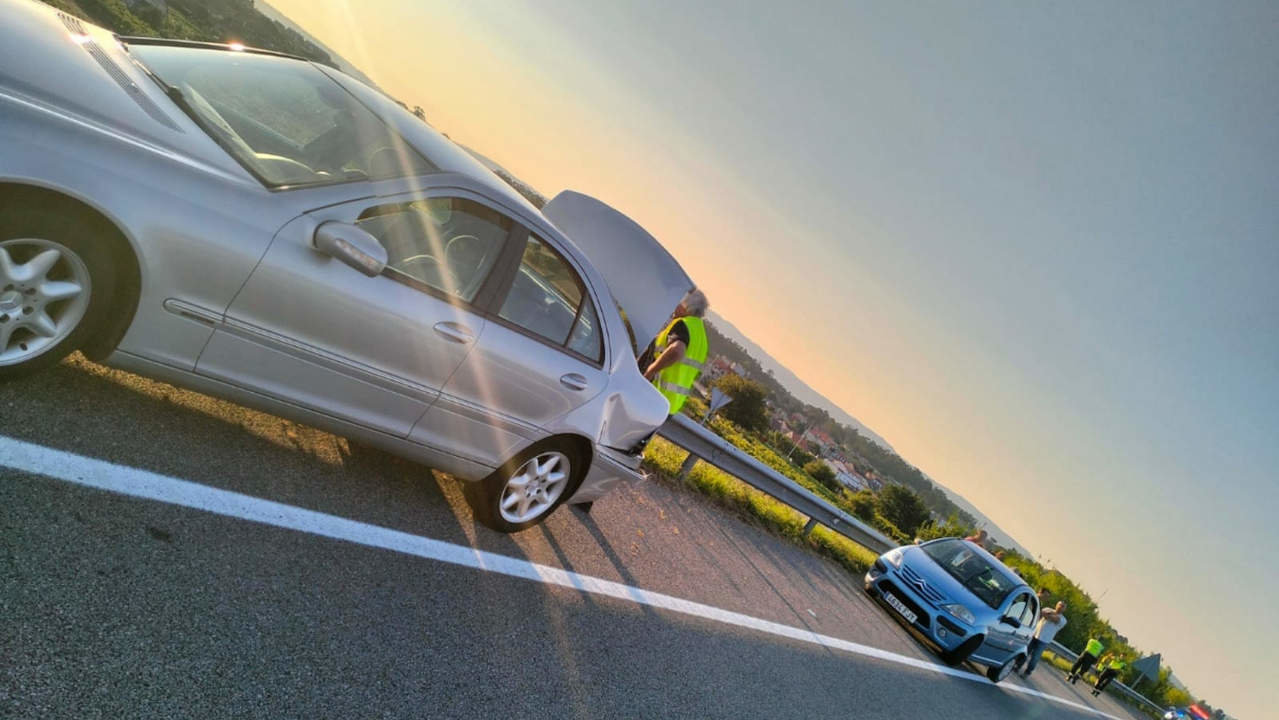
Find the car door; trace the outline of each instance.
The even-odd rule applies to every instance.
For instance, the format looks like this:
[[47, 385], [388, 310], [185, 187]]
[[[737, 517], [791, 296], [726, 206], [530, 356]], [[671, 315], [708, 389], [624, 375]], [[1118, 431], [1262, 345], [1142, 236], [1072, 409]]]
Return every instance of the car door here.
[[[299, 217], [281, 229], [264, 256], [228, 309], [225, 320], [197, 361], [198, 372], [304, 407], [404, 438], [485, 331], [486, 320], [474, 305], [515, 224], [469, 196], [432, 197], [406, 195], [361, 200], [322, 208]], [[387, 267], [380, 276], [368, 277], [312, 248], [316, 227], [327, 221], [353, 223], [376, 238], [387, 250]]]
[[1002, 663], [1011, 657], [1025, 645], [1020, 635], [1023, 616], [1032, 600], [1031, 594], [1027, 591], [1015, 593], [1011, 602], [1006, 602], [999, 618], [1007, 618], [1016, 622], [1016, 626], [998, 619], [990, 629], [986, 643], [992, 650], [990, 660]]
[[455, 452], [494, 466], [507, 459], [521, 446], [545, 433], [541, 428], [602, 392], [607, 383], [604, 334], [592, 289], [588, 287], [574, 263], [547, 240], [527, 232], [511, 247], [495, 275], [500, 277], [488, 308], [488, 325], [473, 349], [444, 387], [442, 395], [409, 436], [420, 443], [452, 447]]

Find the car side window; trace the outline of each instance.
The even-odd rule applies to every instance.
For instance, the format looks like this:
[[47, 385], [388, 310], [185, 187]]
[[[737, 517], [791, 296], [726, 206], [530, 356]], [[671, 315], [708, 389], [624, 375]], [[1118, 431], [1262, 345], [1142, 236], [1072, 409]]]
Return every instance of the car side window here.
[[1026, 609], [1022, 617], [1022, 622], [1023, 626], [1031, 626], [1037, 621], [1038, 612], [1037, 601], [1033, 598], [1029, 598]]
[[564, 258], [541, 239], [530, 235], [509, 292], [498, 313], [499, 317], [543, 338], [596, 362], [602, 360], [602, 342], [598, 315], [581, 279]]
[[382, 205], [365, 210], [356, 224], [377, 239], [386, 248], [388, 256], [386, 273], [389, 277], [415, 285], [420, 284], [466, 302], [472, 301], [496, 262], [512, 227], [512, 220], [491, 209], [469, 200], [458, 198], [430, 198], [410, 202]]
[[1023, 593], [1014, 601], [1005, 615], [1006, 617], [1015, 618], [1024, 625], [1023, 614], [1027, 609], [1029, 601], [1029, 596]]

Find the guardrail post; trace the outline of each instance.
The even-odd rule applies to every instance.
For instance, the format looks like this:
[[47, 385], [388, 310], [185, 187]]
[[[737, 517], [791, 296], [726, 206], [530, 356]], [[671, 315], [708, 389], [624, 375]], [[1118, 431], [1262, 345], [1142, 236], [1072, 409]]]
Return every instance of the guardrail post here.
[[803, 530], [803, 536], [808, 537], [818, 522], [815, 517], [810, 517]]
[[677, 475], [680, 480], [685, 480], [692, 469], [699, 459], [697, 455], [691, 452], [690, 452], [679, 469]]

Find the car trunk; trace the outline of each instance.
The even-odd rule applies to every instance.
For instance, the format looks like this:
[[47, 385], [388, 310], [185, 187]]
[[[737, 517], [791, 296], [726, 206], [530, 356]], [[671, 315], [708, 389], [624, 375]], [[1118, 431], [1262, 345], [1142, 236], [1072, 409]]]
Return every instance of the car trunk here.
[[574, 191], [562, 191], [544, 206], [542, 213], [578, 246], [604, 278], [612, 294], [629, 321], [638, 352], [642, 352], [664, 327], [681, 300], [695, 285], [679, 264], [655, 238], [627, 216], [598, 200]]

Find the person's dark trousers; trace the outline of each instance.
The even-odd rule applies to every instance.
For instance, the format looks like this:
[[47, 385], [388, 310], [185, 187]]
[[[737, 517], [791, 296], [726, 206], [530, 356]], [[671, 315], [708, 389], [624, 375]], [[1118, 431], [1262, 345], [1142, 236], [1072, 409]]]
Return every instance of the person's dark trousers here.
[[1106, 688], [1111, 681], [1117, 676], [1117, 671], [1113, 669], [1106, 669], [1100, 674], [1092, 694], [1097, 695]]
[[1027, 648], [1028, 654], [1028, 658], [1023, 673], [1023, 675], [1028, 677], [1033, 671], [1039, 662], [1042, 654], [1044, 645], [1039, 638], [1032, 638]]
[[1072, 667], [1070, 675], [1070, 681], [1073, 685], [1092, 665], [1096, 661], [1096, 657], [1086, 653], [1082, 653]]

